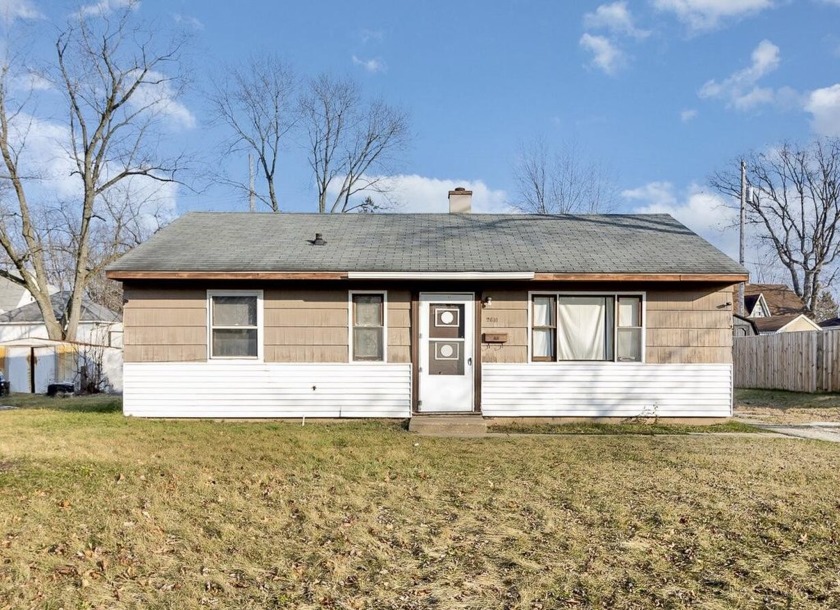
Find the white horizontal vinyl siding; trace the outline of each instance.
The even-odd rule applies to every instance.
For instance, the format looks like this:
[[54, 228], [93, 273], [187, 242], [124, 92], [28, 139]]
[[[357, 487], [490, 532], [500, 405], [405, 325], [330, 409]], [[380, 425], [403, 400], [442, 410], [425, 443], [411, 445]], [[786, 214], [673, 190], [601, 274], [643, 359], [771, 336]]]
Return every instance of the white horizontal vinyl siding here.
[[126, 363], [124, 367], [124, 411], [126, 415], [145, 417], [216, 418], [353, 417], [405, 418], [411, 415], [411, 364], [296, 364], [225, 362], [214, 361], [201, 363]]
[[484, 364], [482, 368], [482, 412], [483, 416], [596, 417], [630, 417], [642, 415], [665, 417], [730, 417], [732, 401], [732, 366], [728, 364], [662, 364], [573, 363], [505, 364]]

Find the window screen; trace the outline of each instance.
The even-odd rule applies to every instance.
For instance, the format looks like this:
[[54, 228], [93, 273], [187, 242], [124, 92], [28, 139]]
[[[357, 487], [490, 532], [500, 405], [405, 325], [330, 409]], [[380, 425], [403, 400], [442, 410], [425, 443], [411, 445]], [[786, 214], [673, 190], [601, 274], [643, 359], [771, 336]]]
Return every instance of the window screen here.
[[352, 294], [353, 310], [353, 361], [382, 361], [384, 357], [384, 294]]
[[211, 306], [211, 358], [258, 358], [258, 336], [259, 332], [257, 315], [258, 299], [256, 295], [246, 295], [226, 296], [215, 295], [210, 298]]

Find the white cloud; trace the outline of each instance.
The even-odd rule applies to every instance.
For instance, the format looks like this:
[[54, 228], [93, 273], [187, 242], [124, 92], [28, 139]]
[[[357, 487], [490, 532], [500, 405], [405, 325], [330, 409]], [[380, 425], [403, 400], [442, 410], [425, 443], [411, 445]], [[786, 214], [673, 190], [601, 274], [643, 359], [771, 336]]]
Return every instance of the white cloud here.
[[129, 103], [136, 108], [149, 107], [151, 111], [159, 114], [169, 120], [177, 126], [184, 128], [194, 128], [197, 122], [193, 113], [184, 105], [176, 99], [176, 93], [172, 88], [165, 75], [155, 72], [149, 72], [144, 78], [148, 83], [142, 85], [136, 90]]
[[580, 46], [593, 54], [592, 64], [607, 74], [612, 76], [625, 62], [625, 56], [622, 50], [620, 49], [607, 38], [603, 36], [595, 35], [584, 33], [579, 42]]
[[38, 19], [43, 17], [42, 13], [37, 9], [34, 3], [30, 0], [0, 0], [0, 17], [7, 25], [18, 19]]
[[378, 58], [362, 59], [353, 54], [352, 59], [353, 64], [361, 67], [371, 73], [377, 73], [385, 71], [386, 67], [383, 61]]
[[75, 15], [81, 17], [98, 16], [102, 16], [115, 11], [127, 8], [135, 10], [139, 7], [139, 0], [100, 0], [97, 2], [81, 6]]
[[732, 106], [739, 110], [747, 110], [763, 104], [774, 103], [776, 96], [773, 89], [758, 86], [758, 82], [761, 78], [777, 69], [780, 62], [779, 47], [768, 40], [762, 40], [753, 51], [751, 55], [751, 64], [747, 67], [734, 73], [721, 82], [710, 80], [703, 85], [698, 93], [701, 98], [726, 99], [727, 105]]
[[723, 22], [741, 19], [758, 13], [774, 6], [773, 0], [654, 0], [653, 6], [660, 11], [673, 13], [679, 20], [695, 31], [710, 30], [719, 27]]
[[606, 29], [618, 34], [622, 34], [641, 39], [650, 35], [649, 31], [640, 29], [635, 26], [633, 18], [627, 6], [626, 0], [619, 0], [613, 3], [600, 5], [595, 11], [584, 15], [584, 27], [590, 29]]
[[812, 115], [812, 129], [821, 136], [840, 137], [840, 84], [836, 84], [829, 87], [814, 90], [808, 94], [803, 108]]
[[204, 30], [204, 23], [197, 18], [193, 16], [176, 13], [171, 16], [175, 22], [180, 25], [184, 25], [194, 30], [199, 31]]
[[375, 42], [381, 42], [384, 38], [384, 32], [380, 30], [363, 29], [359, 34], [362, 43]]
[[695, 109], [685, 109], [680, 112], [680, 117], [681, 121], [685, 123], [694, 120], [698, 115], [698, 111]]
[[10, 125], [10, 140], [17, 148], [23, 144], [20, 165], [23, 174], [38, 178], [38, 182], [32, 182], [36, 189], [48, 192], [61, 199], [75, 197], [81, 194], [81, 181], [73, 172], [76, 168], [65, 147], [71, 140], [69, 127], [62, 123], [45, 121], [30, 115], [17, 114]]
[[108, 195], [112, 201], [119, 203], [121, 199], [130, 202], [130, 209], [136, 212], [137, 216], [136, 221], [141, 229], [148, 233], [154, 232], [163, 224], [173, 221], [177, 215], [177, 201], [179, 190], [179, 184], [172, 182], [160, 182], [144, 177], [134, 176], [125, 179], [109, 190]]
[[29, 92], [34, 91], [45, 91], [53, 89], [53, 84], [47, 79], [35, 72], [29, 72], [12, 78], [10, 81], [11, 89]]
[[[493, 189], [480, 180], [471, 181], [467, 180], [443, 179], [414, 175], [394, 175], [382, 177], [371, 177], [375, 180], [379, 180], [390, 189], [388, 197], [394, 204], [393, 211], [398, 212], [444, 213], [449, 211], [448, 192], [458, 187], [463, 187], [473, 192], [472, 201], [472, 211], [479, 213], [513, 213], [517, 212], [507, 202], [508, 197], [506, 191]], [[383, 196], [371, 194], [372, 199], [378, 202], [384, 201]], [[356, 197], [361, 200], [369, 193], [361, 193]], [[339, 188], [330, 186], [329, 191], [334, 192]]]
[[637, 188], [623, 191], [621, 195], [635, 205], [633, 213], [658, 214], [669, 214], [736, 260], [738, 255], [738, 238], [737, 231], [731, 229], [737, 219], [737, 211], [726, 206], [726, 201], [721, 195], [705, 192], [696, 184], [692, 184], [682, 193], [678, 193], [671, 182], [654, 181]]
[[707, 81], [698, 92], [699, 97], [703, 98], [724, 100], [729, 107], [744, 111], [771, 104], [780, 110], [806, 112], [811, 115], [811, 126], [814, 132], [821, 136], [840, 137], [840, 83], [810, 91], [800, 92], [788, 86], [780, 87], [776, 89], [759, 85], [759, 80], [777, 69], [780, 63], [779, 48], [768, 40], [763, 40], [752, 52], [750, 66], [736, 72], [721, 82], [713, 80]]

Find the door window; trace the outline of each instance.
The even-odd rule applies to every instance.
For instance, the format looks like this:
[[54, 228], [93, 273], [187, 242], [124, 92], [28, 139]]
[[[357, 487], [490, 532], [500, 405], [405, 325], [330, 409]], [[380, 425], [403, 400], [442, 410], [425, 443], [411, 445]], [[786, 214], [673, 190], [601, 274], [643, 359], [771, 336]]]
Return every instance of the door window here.
[[465, 370], [464, 347], [465, 330], [464, 309], [464, 304], [440, 303], [431, 303], [429, 310], [429, 375], [463, 375]]

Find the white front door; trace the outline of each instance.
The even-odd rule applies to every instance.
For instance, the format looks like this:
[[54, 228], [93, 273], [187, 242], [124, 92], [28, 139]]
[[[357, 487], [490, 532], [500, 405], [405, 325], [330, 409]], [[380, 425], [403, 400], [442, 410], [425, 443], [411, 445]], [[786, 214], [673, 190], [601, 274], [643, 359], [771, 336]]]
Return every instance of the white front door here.
[[430, 293], [421, 293], [419, 305], [419, 370], [418, 407], [420, 412], [472, 412], [474, 407], [474, 294]]

